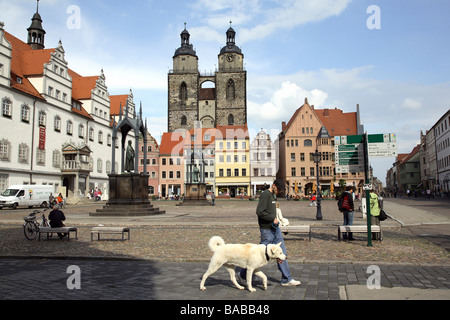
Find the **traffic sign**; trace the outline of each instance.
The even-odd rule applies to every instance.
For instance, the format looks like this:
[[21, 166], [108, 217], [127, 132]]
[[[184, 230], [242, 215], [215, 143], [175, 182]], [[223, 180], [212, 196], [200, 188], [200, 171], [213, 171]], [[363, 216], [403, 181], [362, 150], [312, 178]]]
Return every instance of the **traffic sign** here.
[[364, 171], [364, 147], [362, 141], [363, 136], [336, 136], [335, 139], [335, 157], [336, 173], [341, 173], [360, 172]]
[[397, 141], [396, 134], [379, 134], [375, 135], [369, 135], [368, 142], [368, 149], [369, 157], [395, 157], [398, 155], [397, 146]]

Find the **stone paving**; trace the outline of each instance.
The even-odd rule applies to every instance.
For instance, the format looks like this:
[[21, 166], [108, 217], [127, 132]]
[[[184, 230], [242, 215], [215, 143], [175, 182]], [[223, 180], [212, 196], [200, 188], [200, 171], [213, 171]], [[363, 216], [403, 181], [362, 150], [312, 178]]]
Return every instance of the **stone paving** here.
[[[301, 286], [293, 288], [282, 287], [279, 283], [280, 275], [274, 263], [268, 265], [262, 270], [269, 276], [269, 287], [267, 291], [262, 291], [259, 280], [255, 280], [256, 294], [238, 290], [232, 285], [225, 269], [221, 269], [206, 281], [207, 292], [201, 292], [198, 288], [202, 275], [206, 271], [211, 254], [206, 243], [212, 235], [222, 236], [226, 241], [235, 243], [260, 242], [255, 213], [256, 201], [216, 201], [217, 207], [191, 208], [176, 207], [174, 202], [158, 202], [154, 205], [169, 213], [163, 216], [134, 218], [127, 220], [120, 218], [92, 218], [87, 214], [103, 204], [89, 204], [81, 206], [69, 206], [65, 211], [69, 224], [79, 226], [79, 240], [68, 242], [57, 240], [28, 242], [23, 235], [22, 218], [28, 211], [3, 210], [0, 214], [0, 295], [3, 299], [42, 299], [42, 293], [50, 293], [53, 299], [171, 300], [298, 300], [347, 299], [356, 286], [367, 291], [368, 267], [375, 264], [381, 268], [381, 284], [383, 288], [415, 288], [424, 293], [431, 289], [444, 299], [450, 299], [450, 257], [448, 251], [421, 237], [416, 236], [403, 227], [396, 215], [411, 211], [405, 206], [386, 206], [393, 218], [383, 223], [384, 242], [373, 241], [373, 247], [367, 247], [367, 240], [364, 235], [358, 235], [356, 242], [337, 242], [337, 226], [343, 221], [334, 201], [323, 201], [324, 221], [315, 221], [315, 207], [309, 207], [309, 202], [281, 201], [282, 214], [294, 224], [309, 224], [313, 226], [313, 237], [310, 243], [307, 238], [294, 235], [285, 236], [291, 270], [294, 277], [302, 282]], [[131, 241], [112, 240], [90, 242], [90, 228], [99, 224], [112, 225], [126, 225], [132, 228]], [[82, 290], [68, 290], [66, 282], [69, 276], [66, 269], [72, 265], [80, 266]], [[365, 224], [361, 213], [356, 212], [355, 224]], [[424, 214], [423, 210], [410, 217], [416, 219], [417, 214]]]

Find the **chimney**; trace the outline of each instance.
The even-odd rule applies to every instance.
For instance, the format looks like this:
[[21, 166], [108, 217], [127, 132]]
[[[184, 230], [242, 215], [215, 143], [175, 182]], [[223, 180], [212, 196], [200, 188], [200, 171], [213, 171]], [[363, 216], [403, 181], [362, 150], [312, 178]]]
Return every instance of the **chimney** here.
[[286, 122], [284, 120], [282, 123], [282, 131], [284, 131], [286, 126]]
[[329, 111], [331, 111], [327, 108], [325, 109], [324, 110], [324, 115], [325, 117], [329, 117], [330, 115]]

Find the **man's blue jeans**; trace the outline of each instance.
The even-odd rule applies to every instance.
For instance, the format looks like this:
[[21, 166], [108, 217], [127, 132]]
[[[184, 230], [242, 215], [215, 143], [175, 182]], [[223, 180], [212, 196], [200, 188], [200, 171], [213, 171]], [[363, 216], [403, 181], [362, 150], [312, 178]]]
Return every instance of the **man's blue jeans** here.
[[[260, 228], [261, 240], [260, 244], [268, 245], [271, 244], [277, 244], [281, 242], [281, 247], [283, 252], [287, 257], [287, 252], [280, 228], [264, 229]], [[281, 282], [282, 284], [290, 282], [292, 280], [289, 267], [287, 260], [286, 260], [281, 264], [277, 263], [278, 268], [282, 275]], [[246, 269], [241, 269], [240, 273], [241, 279], [246, 279]]]
[[[349, 226], [353, 225], [354, 212], [352, 211], [345, 211], [343, 212], [344, 222], [344, 226]], [[343, 233], [343, 237], [345, 238], [350, 237], [350, 238], [352, 237], [352, 233], [349, 232], [347, 235], [347, 233]]]

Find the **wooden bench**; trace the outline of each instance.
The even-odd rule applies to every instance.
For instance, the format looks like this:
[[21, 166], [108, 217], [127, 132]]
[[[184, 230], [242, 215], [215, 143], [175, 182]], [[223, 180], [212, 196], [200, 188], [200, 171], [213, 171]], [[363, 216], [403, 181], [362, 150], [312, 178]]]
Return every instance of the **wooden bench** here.
[[[339, 226], [338, 229], [338, 240], [341, 241], [341, 233], [345, 232], [360, 233], [367, 233], [368, 231], [368, 226], [366, 225], [354, 225], [350, 226]], [[371, 227], [371, 232], [374, 233], [378, 233], [379, 235], [379, 240], [381, 243], [382, 239], [382, 234], [380, 226], [374, 225], [372, 226]]]
[[44, 227], [40, 227], [39, 230], [39, 242], [41, 239], [41, 234], [45, 233], [46, 235], [47, 233], [47, 240], [55, 234], [62, 234], [67, 235], [67, 238], [69, 242], [70, 240], [70, 233], [73, 232], [75, 233], [75, 237], [76, 241], [78, 239], [77, 228], [73, 227], [64, 227], [58, 228]]
[[309, 236], [309, 241], [311, 241], [311, 227], [308, 225], [303, 225], [299, 226], [280, 226], [280, 231], [286, 235], [290, 233], [299, 234], [308, 234]]
[[121, 234], [122, 236], [122, 241], [124, 241], [124, 234], [127, 233], [128, 235], [128, 239], [126, 240], [130, 240], [130, 229], [126, 227], [94, 227], [91, 231], [91, 241], [93, 241], [93, 234], [97, 234], [98, 237], [97, 240], [100, 240], [100, 234]]

